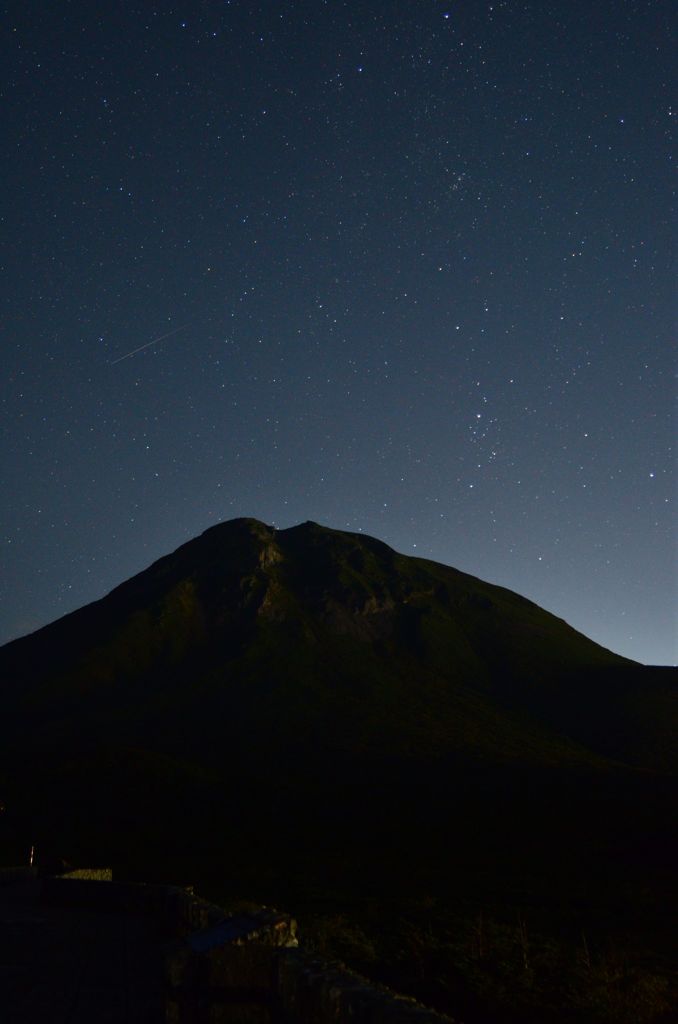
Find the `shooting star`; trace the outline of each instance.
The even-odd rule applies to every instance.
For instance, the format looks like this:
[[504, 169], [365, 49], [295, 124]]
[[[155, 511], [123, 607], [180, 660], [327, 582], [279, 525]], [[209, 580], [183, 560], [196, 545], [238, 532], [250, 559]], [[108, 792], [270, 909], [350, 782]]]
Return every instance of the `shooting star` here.
[[191, 324], [178, 327], [167, 333], [162, 335], [139, 347], [134, 349], [111, 361], [109, 365], [114, 365], [163, 340], [185, 329]]

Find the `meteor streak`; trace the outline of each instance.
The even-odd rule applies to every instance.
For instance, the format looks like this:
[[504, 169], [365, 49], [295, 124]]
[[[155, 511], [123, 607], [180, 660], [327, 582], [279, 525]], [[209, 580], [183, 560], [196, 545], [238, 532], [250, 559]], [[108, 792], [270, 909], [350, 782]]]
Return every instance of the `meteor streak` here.
[[191, 325], [183, 325], [172, 330], [125, 354], [111, 361], [110, 366], [114, 365], [125, 359], [130, 357], [139, 352], [185, 329]]

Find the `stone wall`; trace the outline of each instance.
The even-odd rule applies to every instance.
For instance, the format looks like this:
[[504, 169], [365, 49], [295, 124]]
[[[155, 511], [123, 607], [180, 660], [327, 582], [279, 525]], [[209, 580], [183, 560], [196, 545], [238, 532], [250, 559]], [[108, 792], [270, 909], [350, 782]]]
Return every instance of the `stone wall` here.
[[284, 951], [279, 957], [276, 987], [277, 1003], [282, 1020], [291, 1024], [332, 1024], [349, 1021], [353, 1024], [452, 1024], [451, 1019], [426, 1008], [416, 1002], [375, 984], [340, 964], [331, 964], [317, 959], [302, 949]]
[[166, 1024], [337, 1024], [346, 1020], [354, 1024], [448, 1024], [451, 1020], [369, 981], [340, 964], [324, 962], [297, 945], [296, 923], [290, 916], [265, 907], [247, 913], [230, 911], [201, 899], [188, 890], [170, 886], [103, 881], [79, 871], [75, 876], [44, 879], [42, 897], [50, 903], [129, 913], [148, 914], [161, 921], [170, 938], [165, 952]]
[[165, 955], [167, 1024], [198, 1024], [228, 1021], [234, 1024], [268, 1024], [277, 1019], [277, 997], [278, 958], [281, 950], [297, 946], [296, 921], [265, 907], [251, 913], [221, 914], [221, 920], [208, 927], [189, 934]]
[[[140, 883], [113, 882], [107, 869], [81, 869], [66, 875], [42, 879], [42, 899], [50, 904], [87, 907], [94, 909], [150, 915], [161, 921], [171, 935], [181, 937], [210, 927], [230, 916], [228, 911], [195, 895], [191, 890], [176, 886]], [[104, 881], [98, 875], [103, 871], [107, 875]]]
[[94, 881], [112, 881], [113, 873], [111, 868], [85, 868], [81, 869], [76, 869], [62, 874], [58, 877], [65, 879], [70, 879]]

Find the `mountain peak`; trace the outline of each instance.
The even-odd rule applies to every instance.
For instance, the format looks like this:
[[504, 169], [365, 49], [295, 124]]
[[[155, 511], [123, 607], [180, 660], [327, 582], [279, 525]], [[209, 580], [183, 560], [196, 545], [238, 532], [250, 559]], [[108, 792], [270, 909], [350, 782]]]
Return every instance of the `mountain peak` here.
[[[7, 706], [42, 707], [42, 717], [70, 715], [92, 721], [135, 721], [137, 704], [160, 701], [205, 719], [205, 728], [229, 736], [234, 749], [243, 744], [232, 723], [261, 715], [272, 722], [300, 715], [307, 738], [328, 727], [350, 748], [358, 733], [376, 748], [406, 742], [411, 751], [482, 750], [494, 757], [521, 756], [581, 758], [568, 738], [555, 736], [566, 724], [568, 736], [596, 735], [595, 747], [612, 751], [613, 741], [599, 743], [598, 727], [581, 725], [581, 707], [597, 702], [596, 721], [606, 707], [610, 687], [601, 682], [592, 698], [591, 679], [633, 665], [582, 636], [561, 620], [514, 593], [435, 562], [402, 555], [374, 537], [329, 528], [310, 520], [282, 530], [253, 518], [241, 517], [213, 526], [94, 603], [0, 650], [0, 670]], [[170, 738], [181, 726], [182, 714], [162, 727]]]

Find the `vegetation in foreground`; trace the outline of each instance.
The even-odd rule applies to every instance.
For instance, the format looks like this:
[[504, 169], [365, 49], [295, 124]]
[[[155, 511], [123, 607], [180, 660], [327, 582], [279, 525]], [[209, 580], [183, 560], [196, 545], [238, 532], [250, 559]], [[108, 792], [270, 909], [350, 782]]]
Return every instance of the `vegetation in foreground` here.
[[341, 960], [365, 974], [469, 1024], [534, 1024], [547, 1020], [553, 1024], [644, 1024], [664, 1024], [677, 1018], [670, 1011], [678, 1002], [678, 976], [658, 950], [639, 949], [632, 936], [580, 931], [555, 935], [536, 924], [528, 913], [444, 912], [433, 898], [398, 909], [378, 906], [299, 914], [305, 940], [324, 957]]

